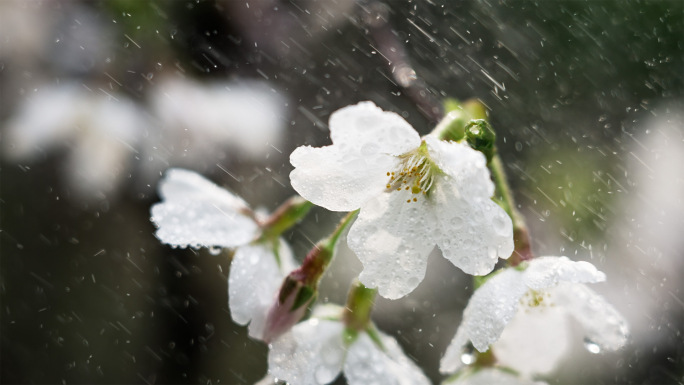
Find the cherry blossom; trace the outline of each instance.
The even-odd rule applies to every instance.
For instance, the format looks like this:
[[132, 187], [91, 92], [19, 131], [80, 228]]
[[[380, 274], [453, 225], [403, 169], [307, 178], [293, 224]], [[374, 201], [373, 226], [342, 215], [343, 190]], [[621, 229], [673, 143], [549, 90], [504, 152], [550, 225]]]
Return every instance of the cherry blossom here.
[[436, 244], [448, 260], [468, 274], [483, 275], [490, 272], [499, 258], [508, 258], [513, 250], [512, 225], [508, 214], [490, 199], [494, 191], [484, 155], [462, 143], [442, 141], [432, 136], [421, 137], [405, 120], [395, 113], [383, 111], [369, 101], [337, 110], [330, 118], [330, 134], [333, 144], [322, 148], [298, 147], [289, 158], [295, 168], [290, 175], [292, 186], [305, 199], [333, 211], [352, 211], [360, 208], [360, 212], [347, 237], [349, 245], [365, 266], [359, 278], [367, 287], [377, 287], [382, 296], [395, 300], [410, 293], [424, 278], [428, 255]]
[[353, 338], [348, 332], [344, 323], [339, 321], [339, 317], [331, 316], [329, 307], [319, 307], [314, 312], [314, 317], [298, 324], [271, 344], [268, 358], [269, 368], [269, 375], [293, 385], [304, 384], [308, 385], [327, 384], [333, 382], [342, 371], [350, 385], [364, 385], [368, 384], [387, 385], [428, 385], [429, 381], [415, 364], [405, 356], [395, 339], [377, 331], [360, 331]]
[[102, 198], [108, 193], [114, 191], [127, 175], [138, 143], [148, 127], [148, 122], [139, 108], [130, 100], [122, 95], [110, 96], [86, 89], [81, 83], [66, 83], [58, 85], [51, 85], [38, 88], [20, 105], [19, 111], [7, 121], [6, 140], [4, 144], [4, 155], [16, 161], [30, 161], [44, 157], [46, 152], [60, 148], [69, 149], [64, 170], [64, 174], [74, 192], [82, 199]]
[[286, 274], [296, 266], [291, 251], [285, 242], [280, 239], [274, 244], [270, 242], [253, 242], [261, 235], [261, 230], [253, 214], [244, 201], [227, 190], [221, 188], [192, 171], [180, 169], [169, 169], [160, 184], [159, 193], [164, 201], [153, 206], [151, 219], [158, 227], [156, 235], [162, 242], [177, 247], [217, 247], [236, 248], [230, 270], [228, 284], [229, 305], [234, 322], [243, 325], [249, 324], [249, 335], [254, 338], [264, 339], [268, 311], [274, 303], [276, 295]]
[[547, 373], [553, 370], [567, 349], [570, 331], [568, 323], [568, 316], [572, 317], [583, 327], [588, 349], [594, 352], [601, 350], [617, 350], [627, 342], [627, 332], [626, 320], [604, 299], [584, 284], [605, 281], [605, 275], [588, 262], [574, 262], [565, 257], [541, 257], [525, 263], [522, 267], [508, 268], [494, 275], [475, 291], [464, 311], [463, 319], [441, 362], [440, 370], [444, 373], [455, 373], [462, 365], [461, 359], [469, 344], [482, 353], [487, 351], [491, 345], [498, 364], [509, 367], [526, 375]]

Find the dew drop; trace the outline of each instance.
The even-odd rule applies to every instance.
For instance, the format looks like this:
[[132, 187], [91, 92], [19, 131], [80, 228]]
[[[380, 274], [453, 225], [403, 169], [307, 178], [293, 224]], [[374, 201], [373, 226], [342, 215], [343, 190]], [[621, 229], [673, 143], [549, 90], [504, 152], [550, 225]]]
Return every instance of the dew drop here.
[[218, 255], [220, 254], [222, 250], [221, 247], [211, 246], [208, 250], [211, 255]]
[[475, 361], [475, 355], [471, 353], [467, 352], [466, 352], [462, 354], [460, 358], [462, 363], [466, 365], [469, 365], [474, 363]]
[[454, 230], [460, 229], [462, 227], [463, 223], [463, 218], [459, 217], [453, 217], [451, 221], [451, 225]]
[[601, 351], [601, 347], [596, 343], [585, 337], [584, 341], [584, 345], [585, 349], [591, 353], [596, 354], [600, 353]]

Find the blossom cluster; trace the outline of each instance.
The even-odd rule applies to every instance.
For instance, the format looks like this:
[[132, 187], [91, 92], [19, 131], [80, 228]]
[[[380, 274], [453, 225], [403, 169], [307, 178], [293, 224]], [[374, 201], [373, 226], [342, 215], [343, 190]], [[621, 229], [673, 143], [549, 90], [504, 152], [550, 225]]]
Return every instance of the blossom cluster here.
[[[259, 216], [242, 199], [188, 170], [169, 169], [158, 190], [163, 201], [152, 208], [152, 221], [158, 226], [157, 238], [172, 246], [235, 248], [228, 283], [229, 305], [234, 322], [249, 325], [249, 336], [269, 342], [269, 374], [259, 383], [328, 384], [343, 373], [349, 384], [430, 384], [418, 366], [404, 353], [395, 339], [379, 331], [369, 317], [375, 292], [388, 299], [400, 299], [413, 291], [425, 277], [428, 254], [437, 246], [444, 257], [467, 274], [486, 277], [474, 293], [464, 311], [462, 322], [440, 363], [440, 372], [450, 375], [445, 384], [536, 384], [534, 377], [552, 372], [569, 347], [570, 319], [582, 325], [589, 351], [617, 350], [627, 342], [627, 327], [622, 315], [586, 284], [604, 281], [606, 277], [591, 264], [562, 257], [544, 257], [508, 262], [508, 266], [493, 272], [499, 259], [507, 259], [516, 253], [515, 226], [505, 204], [497, 204], [490, 168], [492, 142], [485, 153], [470, 140], [445, 140], [438, 130], [422, 138], [400, 115], [382, 110], [368, 101], [333, 112], [329, 123], [332, 145], [321, 147], [301, 146], [292, 153], [291, 185], [302, 198], [289, 201], [270, 216]], [[347, 244], [363, 264], [363, 270], [351, 288], [346, 307], [314, 305], [319, 280], [334, 254], [337, 242], [349, 224]], [[298, 266], [281, 234], [307, 213], [306, 201], [333, 211], [350, 212], [334, 233], [314, 247]], [[476, 124], [468, 135], [480, 135], [486, 127]], [[307, 307], [314, 309], [304, 321]]]

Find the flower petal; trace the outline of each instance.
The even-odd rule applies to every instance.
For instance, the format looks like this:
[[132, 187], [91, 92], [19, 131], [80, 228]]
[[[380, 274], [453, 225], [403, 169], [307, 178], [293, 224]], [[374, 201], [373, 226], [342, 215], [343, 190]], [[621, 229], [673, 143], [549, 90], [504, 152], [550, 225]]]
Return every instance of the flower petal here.
[[411, 197], [410, 192], [401, 190], [383, 194], [371, 200], [363, 206], [357, 219], [350, 229], [347, 239], [348, 244], [365, 266], [359, 277], [360, 281], [368, 287], [377, 287], [381, 296], [392, 299], [401, 298], [415, 289], [425, 276], [428, 255], [434, 247], [433, 234], [436, 230], [436, 224], [429, 201], [421, 197], [415, 202], [406, 203], [407, 197]]
[[379, 195], [384, 191], [388, 178], [385, 173], [394, 169], [399, 162], [398, 158], [378, 153], [365, 156], [358, 153], [358, 149], [350, 148], [345, 149], [335, 145], [319, 148], [313, 148], [309, 146], [303, 146], [296, 149], [290, 156], [290, 160], [295, 168], [290, 175], [292, 187], [304, 198], [331, 211], [351, 211], [358, 208], [371, 197]]
[[533, 308], [520, 308], [514, 318], [508, 324], [500, 337], [492, 346], [498, 364], [511, 368], [524, 375], [529, 376], [536, 374], [544, 375], [553, 371], [562, 358], [568, 351], [570, 347], [570, 338], [568, 317], [564, 308], [557, 306], [541, 306]]
[[470, 340], [475, 348], [481, 352], [486, 351], [492, 343], [496, 341], [517, 311], [520, 298], [526, 293], [527, 289], [521, 278], [522, 273], [514, 269], [505, 269], [485, 282], [480, 288], [475, 291], [464, 311], [463, 319], [454, 338], [448, 347], [441, 362], [440, 370], [444, 373], [449, 373], [460, 367], [460, 358]]
[[412, 150], [420, 145], [420, 138], [416, 131], [403, 119], [395, 113], [383, 111], [370, 102], [364, 102], [356, 105], [345, 107], [332, 114], [330, 120], [331, 137], [333, 145], [320, 148], [305, 146], [299, 147], [291, 154], [290, 161], [295, 168], [290, 175], [291, 183], [294, 189], [307, 200], [333, 211], [349, 211], [357, 209], [370, 198], [383, 192], [388, 180], [387, 173], [395, 170], [400, 160], [396, 156]]
[[524, 277], [525, 285], [532, 289], [537, 290], [553, 287], [563, 282], [582, 283], [591, 283], [600, 282], [605, 280], [605, 274], [599, 271], [591, 263], [583, 261], [573, 261], [565, 257], [539, 257], [529, 262], [529, 265], [524, 272]]
[[330, 116], [330, 136], [334, 145], [355, 148], [360, 154], [369, 155], [373, 153], [380, 153], [392, 155], [401, 155], [419, 146], [421, 141], [420, 137], [410, 124], [397, 114], [389, 111], [384, 111], [371, 102], [367, 101], [339, 109]]
[[613, 351], [619, 349], [625, 345], [629, 334], [626, 320], [616, 309], [601, 296], [583, 284], [575, 284], [573, 285], [561, 285], [554, 292], [557, 305], [562, 306], [583, 326], [586, 334], [586, 343], [592, 343], [597, 345], [602, 349]]
[[467, 375], [458, 377], [454, 379], [447, 379], [441, 384], [446, 385], [490, 385], [494, 384], [499, 385], [548, 385], [546, 382], [534, 381], [524, 378], [519, 377], [512, 373], [500, 369], [492, 368], [484, 368]]
[[157, 225], [158, 229], [156, 235], [162, 242], [175, 246], [185, 247], [189, 246], [194, 247], [209, 246], [232, 247], [245, 244], [255, 238], [258, 232], [258, 226], [252, 219], [239, 212], [247, 207], [244, 201], [226, 190], [220, 188], [198, 174], [191, 171], [180, 169], [169, 169], [160, 184], [160, 194], [164, 201], [153, 206], [151, 210], [152, 216], [151, 220]]
[[332, 382], [338, 375], [342, 367], [345, 356], [345, 350], [343, 340], [344, 325], [340, 322], [314, 319], [310, 319], [296, 325], [291, 331], [283, 335], [271, 344], [268, 357], [269, 373], [273, 376], [293, 384], [326, 384]]
[[361, 333], [355, 342], [350, 346], [344, 366], [344, 373], [349, 385], [364, 385], [368, 384], [385, 385], [429, 385], [429, 381], [412, 360], [408, 359], [394, 339], [379, 332], [384, 351], [379, 348], [371, 339], [367, 333]]
[[244, 325], [251, 321], [249, 328], [249, 336], [262, 340], [267, 312], [273, 302], [284, 277], [284, 273], [279, 268], [276, 257], [271, 248], [265, 245], [245, 245], [237, 248], [230, 268], [228, 286], [229, 306], [232, 318], [236, 323]]
[[471, 148], [465, 143], [460, 143], [447, 141], [443, 141], [431, 136], [426, 136], [425, 139], [431, 157], [440, 169], [452, 180], [451, 184], [457, 189], [457, 193], [462, 199], [469, 200], [476, 197], [485, 198], [490, 198], [494, 192], [494, 185], [490, 178], [490, 175], [484, 154]]
[[440, 226], [436, 242], [447, 259], [465, 272], [472, 275], [484, 275], [491, 272], [499, 258], [507, 259], [513, 251], [513, 238], [512, 221], [505, 211], [488, 197], [466, 196], [461, 195], [461, 187], [455, 183], [455, 180], [447, 176], [439, 176], [436, 181], [434, 190], [429, 198], [434, 201], [435, 215]]

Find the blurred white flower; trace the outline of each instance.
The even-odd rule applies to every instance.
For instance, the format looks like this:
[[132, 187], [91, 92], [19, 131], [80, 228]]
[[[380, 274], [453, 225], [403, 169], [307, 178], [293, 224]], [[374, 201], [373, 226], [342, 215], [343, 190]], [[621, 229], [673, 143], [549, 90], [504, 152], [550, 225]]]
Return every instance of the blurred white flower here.
[[539, 381], [533, 381], [501, 369], [493, 368], [483, 368], [445, 380], [441, 385], [549, 385], [545, 382]]
[[151, 210], [151, 219], [158, 228], [156, 235], [162, 242], [177, 247], [237, 247], [230, 268], [228, 286], [229, 306], [233, 320], [237, 323], [243, 325], [249, 324], [249, 336], [263, 340], [268, 312], [274, 302], [284, 276], [296, 266], [288, 245], [280, 238], [277, 245], [266, 242], [254, 242], [262, 232], [253, 214], [244, 201], [227, 190], [221, 188], [194, 172], [181, 169], [169, 169], [160, 184], [159, 192], [163, 202], [154, 205]]
[[369, 101], [337, 110], [330, 118], [330, 134], [333, 144], [322, 148], [299, 147], [291, 155], [291, 163], [295, 167], [290, 176], [293, 188], [308, 201], [334, 211], [349, 211], [361, 209], [358, 219], [352, 226], [347, 239], [349, 245], [365, 266], [359, 280], [369, 287], [378, 287], [380, 295], [394, 300], [410, 293], [424, 279], [428, 254], [437, 244], [446, 258], [466, 273], [480, 275], [490, 273], [498, 258], [508, 258], [513, 250], [512, 224], [508, 214], [490, 199], [494, 191], [484, 155], [461, 143], [441, 141], [431, 135], [421, 139], [416, 131], [397, 114], [383, 111]]
[[470, 342], [480, 353], [488, 350], [491, 345], [498, 364], [511, 368], [525, 375], [548, 373], [554, 369], [557, 363], [567, 350], [570, 332], [566, 316], [571, 316], [582, 325], [586, 338], [585, 343], [588, 350], [595, 353], [601, 350], [617, 350], [626, 343], [628, 331], [625, 320], [605, 299], [591, 290], [584, 284], [605, 281], [605, 275], [588, 262], [576, 262], [563, 257], [542, 257], [527, 262], [526, 266], [505, 269], [489, 279], [474, 293], [465, 309], [462, 322], [442, 359], [440, 369], [444, 373], [453, 373], [461, 368], [463, 355], [467, 353], [467, 347]]
[[141, 137], [148, 128], [148, 122], [143, 114], [133, 102], [122, 96], [113, 96], [89, 90], [82, 85], [73, 83], [40, 88], [21, 105], [18, 112], [7, 122], [5, 153], [13, 161], [30, 161], [43, 156], [54, 147], [65, 147], [70, 148], [65, 171], [71, 186], [80, 198], [102, 197], [116, 188], [123, 178], [128, 176], [127, 171]]
[[212, 165], [229, 154], [260, 160], [265, 159], [268, 152], [273, 148], [278, 149], [282, 142], [287, 121], [286, 114], [286, 101], [282, 95], [265, 82], [247, 80], [224, 82], [215, 82], [204, 84], [188, 79], [166, 77], [155, 85], [150, 96], [151, 110], [158, 119], [161, 130], [155, 146], [148, 149], [149, 155], [157, 161], [147, 166], [165, 168], [169, 165], [192, 167], [201, 167], [207, 164]]
[[313, 318], [298, 324], [271, 344], [268, 357], [269, 373], [272, 377], [286, 381], [292, 385], [304, 385], [327, 384], [333, 382], [342, 371], [349, 385], [375, 384], [380, 385], [418, 385], [431, 383], [411, 360], [407, 358], [396, 341], [392, 338], [380, 332], [374, 331], [372, 336], [368, 331], [360, 331], [351, 341], [343, 323], [329, 316], [314, 314]]

